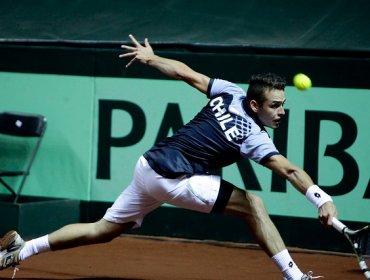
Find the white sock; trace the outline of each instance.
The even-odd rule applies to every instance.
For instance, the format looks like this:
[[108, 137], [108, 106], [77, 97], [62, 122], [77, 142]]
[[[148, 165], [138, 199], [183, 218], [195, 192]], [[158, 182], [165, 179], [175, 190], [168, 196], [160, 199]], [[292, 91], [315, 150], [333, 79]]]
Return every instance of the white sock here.
[[51, 250], [50, 247], [48, 239], [48, 234], [44, 236], [40, 237], [26, 242], [24, 247], [22, 249], [19, 254], [19, 260], [20, 262], [25, 260], [30, 257], [39, 253], [45, 252]]
[[287, 280], [294, 280], [301, 279], [303, 275], [303, 274], [296, 264], [295, 264], [290, 255], [287, 249], [286, 249], [282, 251], [273, 256], [272, 259], [274, 262], [276, 264]]

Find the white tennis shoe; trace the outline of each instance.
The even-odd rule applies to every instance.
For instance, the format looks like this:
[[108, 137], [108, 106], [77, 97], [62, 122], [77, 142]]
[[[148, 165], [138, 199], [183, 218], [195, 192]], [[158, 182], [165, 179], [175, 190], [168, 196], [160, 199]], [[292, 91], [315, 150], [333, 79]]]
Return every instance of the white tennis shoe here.
[[24, 247], [25, 243], [24, 241], [19, 234], [15, 231], [11, 231], [7, 233], [0, 239], [0, 271], [9, 267], [14, 267], [19, 264], [19, 258], [18, 258], [20, 250]]

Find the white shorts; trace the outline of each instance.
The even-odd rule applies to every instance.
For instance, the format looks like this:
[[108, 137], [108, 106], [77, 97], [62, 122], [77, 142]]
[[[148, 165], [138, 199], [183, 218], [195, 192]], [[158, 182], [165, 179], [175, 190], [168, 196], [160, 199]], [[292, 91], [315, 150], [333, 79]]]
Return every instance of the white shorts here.
[[118, 223], [135, 222], [137, 227], [141, 226], [143, 220], [146, 214], [157, 208], [164, 203], [167, 203], [178, 207], [207, 213], [211, 212], [219, 194], [221, 180], [219, 176], [211, 175], [195, 175], [191, 177], [182, 177], [174, 179], [168, 179], [156, 173], [149, 165], [145, 158], [141, 156], [137, 163], [134, 173], [134, 178], [130, 185], [121, 193], [112, 206], [107, 211], [103, 218], [108, 221]]

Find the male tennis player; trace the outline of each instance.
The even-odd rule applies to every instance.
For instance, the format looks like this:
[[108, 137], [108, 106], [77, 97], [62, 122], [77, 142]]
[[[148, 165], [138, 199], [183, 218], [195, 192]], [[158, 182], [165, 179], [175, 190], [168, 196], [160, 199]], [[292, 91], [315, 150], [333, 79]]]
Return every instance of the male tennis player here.
[[243, 158], [250, 159], [268, 168], [287, 179], [298, 191], [304, 194], [318, 209], [320, 222], [330, 226], [337, 212], [330, 196], [315, 185], [307, 173], [291, 163], [280, 154], [266, 132], [265, 127], [277, 128], [284, 117], [285, 81], [275, 74], [256, 75], [251, 78], [247, 93], [234, 83], [219, 79], [212, 79], [193, 70], [181, 62], [156, 56], [146, 38], [143, 46], [130, 34], [133, 46], [122, 45], [127, 52], [119, 58], [132, 58], [126, 67], [137, 61], [157, 69], [171, 78], [182, 80], [208, 96], [210, 100], [202, 110], [187, 124], [171, 137], [166, 138], [141, 156], [137, 162], [132, 182], [120, 195], [102, 219], [94, 223], [68, 225], [50, 234], [26, 242], [13, 230], [0, 239], [0, 269], [17, 265], [28, 258], [42, 252], [110, 241], [128, 229], [140, 226], [146, 214], [165, 203], [202, 212], [216, 212], [240, 216], [247, 224], [256, 240], [267, 254], [282, 272], [284, 279], [295, 280], [314, 279], [311, 272], [304, 274], [293, 261], [279, 233], [270, 218], [260, 198], [254, 194], [240, 189], [218, 176], [210, 175], [210, 171], [232, 164]]

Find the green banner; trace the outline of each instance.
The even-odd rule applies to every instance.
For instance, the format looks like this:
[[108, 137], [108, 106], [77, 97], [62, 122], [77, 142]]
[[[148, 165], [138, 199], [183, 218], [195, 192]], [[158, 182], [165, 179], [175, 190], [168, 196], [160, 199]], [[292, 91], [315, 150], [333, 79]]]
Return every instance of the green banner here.
[[[295, 164], [305, 168], [319, 185], [332, 195], [339, 209], [341, 217], [346, 220], [369, 221], [367, 213], [370, 205], [369, 175], [370, 165], [366, 159], [370, 153], [368, 121], [364, 111], [370, 106], [370, 90], [364, 90], [323, 88], [314, 88], [303, 93], [293, 87], [286, 87], [286, 107], [288, 115], [282, 128], [269, 132], [279, 147], [286, 151], [287, 157]], [[93, 182], [91, 198], [95, 200], [111, 200], [130, 182], [134, 166], [138, 157], [155, 143], [155, 141], [171, 134], [180, 124], [188, 122], [207, 102], [206, 97], [182, 82], [139, 79], [96, 78], [96, 111], [102, 114], [95, 121], [97, 144], [93, 161], [97, 176]], [[225, 168], [222, 173], [224, 178], [242, 188], [248, 189], [262, 196], [271, 214], [305, 217], [317, 217], [317, 212], [309, 202], [288, 183], [272, 175], [271, 171], [257, 164], [247, 162]]]
[[[55, 75], [11, 73], [0, 72], [1, 91], [0, 96], [0, 111], [20, 111], [44, 114], [48, 120], [48, 129], [23, 192], [28, 195], [75, 198], [83, 200], [112, 202], [130, 182], [137, 159], [157, 141], [171, 134], [183, 124], [188, 122], [207, 102], [207, 97], [180, 81]], [[286, 103], [287, 115], [285, 121], [279, 129], [269, 132], [280, 151], [295, 164], [305, 169], [320, 186], [333, 196], [342, 219], [364, 222], [370, 222], [368, 212], [370, 204], [370, 165], [368, 158], [370, 154], [368, 112], [370, 105], [370, 90], [329, 88], [314, 88], [303, 93], [292, 87], [286, 87]], [[241, 188], [247, 189], [261, 196], [271, 214], [301, 217], [317, 217], [317, 212], [311, 204], [289, 184], [262, 166], [246, 160], [223, 169], [223, 177]], [[6, 189], [0, 189], [0, 193], [7, 193]]]

